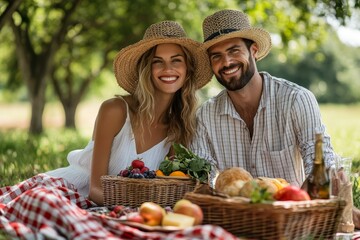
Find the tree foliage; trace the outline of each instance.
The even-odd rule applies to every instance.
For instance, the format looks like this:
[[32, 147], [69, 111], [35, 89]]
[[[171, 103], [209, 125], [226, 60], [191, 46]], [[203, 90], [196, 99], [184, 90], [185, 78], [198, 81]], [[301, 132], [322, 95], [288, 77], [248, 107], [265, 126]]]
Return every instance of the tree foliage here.
[[[181, 23], [192, 38], [202, 42], [201, 24], [204, 18], [215, 11], [226, 8], [240, 9], [248, 14], [253, 25], [266, 28], [275, 36], [279, 36], [280, 40], [269, 58], [277, 60], [285, 53], [292, 57], [288, 62], [297, 66], [284, 69], [278, 67], [282, 75], [292, 77], [315, 91], [321, 91], [325, 77], [327, 87], [335, 85], [337, 90], [325, 91], [335, 95], [352, 90], [351, 84], [343, 80], [355, 73], [344, 70], [348, 67], [338, 62], [336, 53], [327, 51], [327, 47], [319, 48], [328, 33], [327, 18], [331, 17], [338, 20], [341, 24], [346, 24], [354, 9], [360, 9], [360, 0], [283, 0], [279, 1], [253, 0], [202, 1], [190, 0], [134, 0], [55, 0], [51, 1], [31, 0], [0, 0], [0, 40], [8, 47], [0, 56], [1, 60], [6, 57], [7, 61], [0, 61], [0, 69], [6, 72], [0, 79], [0, 88], [18, 87], [19, 79], [23, 80], [32, 109], [30, 133], [42, 133], [42, 115], [47, 98], [45, 94], [50, 83], [55, 94], [64, 107], [66, 127], [75, 127], [75, 118], [76, 108], [91, 87], [103, 82], [102, 74], [112, 71], [112, 61], [115, 55], [120, 49], [141, 39], [146, 28], [151, 24], [161, 20], [175, 20]], [[274, 73], [280, 61], [268, 62], [264, 61], [263, 66], [268, 66]], [[309, 75], [297, 74], [299, 69], [307, 69]], [[320, 95], [320, 100], [331, 101], [331, 96]], [[328, 72], [322, 67], [326, 64], [333, 67]], [[323, 61], [318, 61], [318, 56], [322, 56]], [[10, 28], [13, 36], [8, 36]], [[208, 89], [204, 88], [205, 96]], [[6, 79], [8, 84], [2, 84]], [[350, 97], [347, 101], [355, 100]], [[282, 50], [277, 53], [276, 48]]]

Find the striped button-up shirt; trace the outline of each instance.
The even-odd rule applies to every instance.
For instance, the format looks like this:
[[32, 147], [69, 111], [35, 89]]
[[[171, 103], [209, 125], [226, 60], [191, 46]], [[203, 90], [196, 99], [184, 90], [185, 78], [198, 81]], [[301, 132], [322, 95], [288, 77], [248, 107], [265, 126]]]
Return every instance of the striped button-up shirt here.
[[[216, 96], [206, 101], [199, 109], [197, 115], [198, 126], [196, 135], [190, 148], [195, 154], [208, 160], [220, 171], [230, 167], [241, 167], [245, 169], [254, 177], [264, 176], [285, 179], [293, 185], [301, 186], [306, 177], [312, 170], [315, 148], [315, 129], [319, 129], [325, 135], [323, 144], [325, 164], [328, 168], [334, 165], [334, 154], [329, 137], [325, 132], [325, 127], [321, 121], [320, 110], [316, 99], [310, 91], [289, 81], [273, 77], [266, 72], [262, 72], [263, 80], [263, 90], [259, 106], [254, 119], [253, 135], [251, 138], [249, 130], [243, 120], [237, 112], [225, 89]], [[215, 172], [215, 167], [211, 175], [213, 179]]]

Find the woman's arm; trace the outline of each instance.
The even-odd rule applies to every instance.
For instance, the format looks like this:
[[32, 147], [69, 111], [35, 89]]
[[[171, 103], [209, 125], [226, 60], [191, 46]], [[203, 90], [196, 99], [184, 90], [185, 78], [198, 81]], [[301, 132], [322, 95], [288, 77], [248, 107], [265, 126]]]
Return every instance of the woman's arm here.
[[100, 177], [104, 175], [107, 175], [108, 173], [109, 162], [111, 153], [111, 149], [114, 137], [116, 136], [123, 126], [125, 122], [127, 113], [126, 110], [126, 106], [123, 99], [118, 98], [114, 98], [106, 101], [101, 105], [98, 113], [95, 125], [93, 134], [94, 146], [91, 167], [90, 182], [89, 199], [93, 201], [97, 204], [102, 205], [103, 203], [103, 194]]

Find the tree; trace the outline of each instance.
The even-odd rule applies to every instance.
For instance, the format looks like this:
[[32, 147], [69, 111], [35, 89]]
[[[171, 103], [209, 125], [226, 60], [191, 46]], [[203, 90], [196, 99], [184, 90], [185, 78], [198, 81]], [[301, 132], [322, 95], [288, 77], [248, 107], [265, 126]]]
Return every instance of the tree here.
[[10, 0], [6, 8], [2, 14], [0, 16], [0, 31], [5, 24], [12, 16], [12, 15], [16, 10], [22, 1], [23, 0], [12, 0], [11, 2]]
[[296, 38], [301, 42], [307, 41], [303, 47], [316, 46], [326, 33], [326, 24], [324, 14], [330, 14], [339, 19], [345, 19], [351, 14], [349, 2], [354, 4], [353, 8], [360, 8], [359, 0], [333, 0], [293, 0], [271, 1], [260, 0], [256, 1], [231, 0], [227, 1], [210, 0], [205, 2], [192, 0], [193, 1], [173, 0], [169, 1], [141, 0], [134, 1], [124, 0], [111, 1], [107, 0], [56, 0], [50, 1], [28, 0], [13, 0], [12, 3], [22, 1], [14, 11], [11, 18], [5, 16], [10, 16], [9, 11], [3, 11], [0, 19], [8, 19], [13, 32], [16, 45], [17, 61], [23, 79], [26, 85], [32, 108], [32, 112], [29, 132], [39, 134], [42, 130], [42, 114], [46, 102], [45, 93], [47, 84], [50, 79], [55, 92], [64, 108], [66, 116], [66, 126], [75, 127], [75, 114], [77, 106], [88, 90], [90, 85], [100, 78], [101, 73], [111, 68], [111, 63], [115, 53], [121, 48], [140, 39], [146, 27], [157, 21], [166, 19], [179, 21], [184, 27], [192, 38], [202, 41], [201, 32], [201, 23], [205, 16], [216, 10], [227, 8], [234, 8], [241, 9], [248, 13], [254, 25], [266, 27], [270, 32], [279, 34], [285, 47]]
[[[36, 4], [31, 1], [26, 1], [21, 5], [17, 11], [17, 15], [10, 19], [10, 23], [15, 39], [17, 56], [20, 70], [27, 87], [31, 104], [31, 120], [29, 129], [30, 133], [37, 134], [43, 132], [42, 117], [45, 104], [45, 91], [48, 77], [50, 72], [52, 71], [54, 55], [59, 49], [67, 33], [72, 25], [71, 18], [81, 0], [74, 0], [72, 1], [62, 1], [54, 2], [50, 5], [45, 5], [41, 8]], [[41, 23], [45, 25], [49, 24], [54, 30], [41, 35], [37, 34], [35, 22], [34, 15], [38, 11], [42, 12], [46, 22]], [[62, 17], [58, 21], [54, 21], [53, 16], [45, 10], [53, 10]]]

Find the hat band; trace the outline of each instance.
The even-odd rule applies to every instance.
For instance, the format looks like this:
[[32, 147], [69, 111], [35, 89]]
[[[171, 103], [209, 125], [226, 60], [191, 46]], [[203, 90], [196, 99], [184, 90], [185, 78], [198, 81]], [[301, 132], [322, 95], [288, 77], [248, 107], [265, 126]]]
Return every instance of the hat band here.
[[236, 31], [238, 31], [238, 29], [220, 29], [219, 31], [212, 34], [207, 38], [206, 38], [204, 42], [206, 42], [213, 39], [218, 36], [221, 35], [230, 33]]

